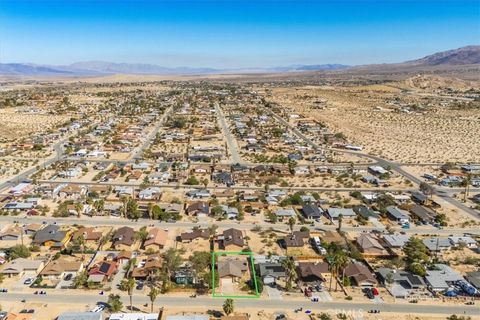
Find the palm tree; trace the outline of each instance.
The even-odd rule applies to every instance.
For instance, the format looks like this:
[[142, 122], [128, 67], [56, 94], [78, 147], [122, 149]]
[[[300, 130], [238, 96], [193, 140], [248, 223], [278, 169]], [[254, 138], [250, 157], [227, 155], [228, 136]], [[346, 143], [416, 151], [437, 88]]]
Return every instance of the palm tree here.
[[125, 287], [129, 296], [130, 302], [130, 310], [131, 312], [133, 307], [132, 298], [133, 294], [133, 290], [135, 286], [135, 280], [132, 278], [128, 278], [126, 282], [125, 283]]
[[[339, 269], [342, 270], [342, 285], [344, 284], [345, 274], [345, 268], [348, 266], [349, 262], [349, 258], [345, 253], [344, 251], [339, 251], [335, 256], [337, 271], [337, 273]], [[335, 291], [337, 290], [338, 286], [338, 281], [336, 281]]]
[[151, 303], [151, 313], [153, 313], [154, 306], [154, 302], [156, 299], [159, 293], [160, 293], [158, 289], [154, 287], [152, 287], [148, 295], [150, 299]]
[[296, 221], [294, 217], [290, 217], [288, 221], [288, 224], [290, 228], [291, 232], [293, 232], [293, 226], [295, 225]]
[[152, 216], [153, 210], [153, 205], [152, 203], [148, 203], [148, 209], [147, 207], [148, 214], [150, 219], [153, 219], [153, 214]]
[[76, 211], [77, 211], [77, 217], [79, 218], [81, 217], [81, 213], [83, 209], [83, 205], [79, 202], [76, 202], [74, 206]]
[[339, 214], [338, 219], [338, 232], [340, 233], [341, 231], [343, 219], [343, 214]]
[[81, 235], [77, 238], [77, 242], [81, 249], [82, 255], [83, 259], [84, 258], [85, 246], [85, 238], [82, 233], [82, 235]]
[[123, 196], [121, 197], [122, 205], [122, 214], [125, 219], [127, 217], [128, 205], [128, 201], [129, 201], [128, 197]]
[[223, 305], [223, 309], [227, 316], [234, 312], [234, 303], [233, 299], [226, 299]]
[[292, 258], [288, 257], [282, 261], [282, 266], [285, 270], [286, 278], [286, 290], [289, 291], [291, 290], [293, 286], [293, 282], [296, 280], [297, 276], [296, 267], [294, 262]]
[[327, 259], [329, 263], [330, 274], [331, 274], [330, 278], [329, 287], [329, 291], [331, 291], [332, 287], [332, 280], [336, 277], [337, 269], [337, 262], [335, 258], [335, 254], [328, 256]]

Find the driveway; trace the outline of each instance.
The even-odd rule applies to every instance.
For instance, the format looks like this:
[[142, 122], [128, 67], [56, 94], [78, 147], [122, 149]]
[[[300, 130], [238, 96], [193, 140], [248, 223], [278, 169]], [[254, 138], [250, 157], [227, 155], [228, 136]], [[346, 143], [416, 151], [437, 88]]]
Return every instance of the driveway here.
[[[74, 273], [69, 273], [65, 274], [64, 278], [62, 278], [55, 288], [58, 289], [67, 289], [72, 287], [73, 285], [74, 280], [76, 276], [76, 273], [72, 272]], [[72, 274], [72, 278], [69, 280], [64, 280], [64, 279], [67, 275], [68, 274]]]
[[22, 291], [27, 288], [29, 287], [29, 285], [25, 285], [24, 283], [27, 278], [31, 277], [35, 279], [37, 278], [37, 276], [35, 272], [26, 272], [25, 274], [18, 279], [15, 283], [13, 287], [14, 290], [18, 291]]
[[220, 280], [221, 284], [221, 294], [226, 295], [234, 295], [235, 293], [234, 285], [232, 279], [230, 278], [225, 278]]
[[322, 291], [320, 292], [315, 292], [312, 294], [312, 298], [318, 298], [320, 302], [321, 301], [327, 302], [329, 301], [333, 301], [333, 300], [330, 294], [326, 291]]
[[276, 286], [276, 285], [271, 286], [269, 285], [265, 285], [264, 288], [266, 289], [270, 300], [283, 300], [282, 293]]
[[118, 271], [117, 273], [114, 277], [111, 283], [111, 286], [112, 290], [117, 290], [119, 285], [121, 281], [125, 276], [126, 271], [124, 269], [124, 265], [119, 265]]

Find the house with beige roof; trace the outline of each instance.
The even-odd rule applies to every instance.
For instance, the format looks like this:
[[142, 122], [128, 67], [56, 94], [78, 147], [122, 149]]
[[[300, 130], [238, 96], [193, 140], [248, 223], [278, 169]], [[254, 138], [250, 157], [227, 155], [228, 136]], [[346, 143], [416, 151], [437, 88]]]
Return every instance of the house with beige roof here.
[[9, 277], [18, 276], [22, 276], [27, 273], [37, 275], [44, 267], [44, 261], [40, 260], [34, 260], [22, 258], [18, 258], [4, 265], [3, 269], [0, 270], [0, 273], [4, 274]]
[[75, 275], [80, 272], [83, 268], [83, 262], [79, 261], [72, 260], [64, 258], [59, 258], [61, 259], [50, 261], [40, 273], [41, 277], [51, 280], [56, 280], [63, 279], [63, 277], [70, 273]]
[[377, 256], [388, 255], [388, 253], [384, 247], [382, 245], [377, 238], [369, 234], [362, 233], [357, 237], [356, 242], [357, 245], [362, 254], [369, 256]]
[[149, 249], [159, 250], [164, 248], [165, 247], [168, 235], [168, 232], [162, 229], [158, 228], [152, 228], [149, 232], [146, 240], [144, 244], [144, 248], [148, 250]]

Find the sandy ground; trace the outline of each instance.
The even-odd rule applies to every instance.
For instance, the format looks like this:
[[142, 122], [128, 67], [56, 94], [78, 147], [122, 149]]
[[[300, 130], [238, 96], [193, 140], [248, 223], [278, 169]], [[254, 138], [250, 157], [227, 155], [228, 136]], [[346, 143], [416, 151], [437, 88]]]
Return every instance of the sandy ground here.
[[27, 136], [34, 133], [38, 134], [49, 130], [68, 120], [68, 116], [56, 115], [21, 113], [17, 113], [14, 108], [5, 108], [0, 110], [0, 123], [2, 124], [0, 127], [0, 138], [9, 140]]
[[[293, 107], [296, 112], [313, 117], [326, 123], [332, 132], [343, 132], [351, 143], [362, 145], [366, 152], [384, 157], [393, 160], [412, 163], [458, 161], [478, 161], [480, 152], [480, 142], [471, 132], [480, 132], [480, 120], [478, 110], [454, 110], [441, 106], [439, 101], [434, 100], [429, 108], [423, 113], [416, 112], [406, 113], [391, 111], [400, 109], [390, 105], [388, 99], [399, 98], [402, 102], [420, 105], [427, 105], [420, 96], [413, 99], [397, 93], [395, 88], [383, 86], [371, 87], [323, 87], [271, 88], [272, 95], [269, 100], [276, 102], [283, 106]], [[315, 108], [314, 102], [319, 100], [326, 101], [322, 108]], [[382, 112], [375, 108], [381, 108]]]

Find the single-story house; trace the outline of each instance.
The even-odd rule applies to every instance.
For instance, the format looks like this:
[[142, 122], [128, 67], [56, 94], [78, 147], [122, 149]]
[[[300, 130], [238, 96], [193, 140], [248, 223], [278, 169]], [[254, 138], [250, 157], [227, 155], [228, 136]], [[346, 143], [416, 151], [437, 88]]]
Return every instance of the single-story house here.
[[[378, 268], [377, 271], [377, 276], [379, 280], [395, 298], [407, 298], [413, 291], [418, 290], [424, 289], [426, 285], [423, 278], [408, 271], [389, 269], [391, 268]], [[393, 283], [389, 283], [390, 280]]]
[[228, 259], [223, 259], [219, 260], [217, 265], [218, 269], [218, 273], [219, 279], [223, 280], [225, 278], [230, 278], [234, 281], [237, 281], [243, 277], [248, 270], [248, 260], [244, 258], [245, 259], [232, 259], [226, 258]]
[[437, 214], [436, 212], [428, 208], [421, 205], [415, 204], [411, 206], [409, 211], [419, 220], [425, 223], [433, 223], [435, 222], [435, 218]]
[[298, 277], [303, 283], [312, 283], [325, 282], [326, 275], [330, 273], [329, 271], [329, 267], [328, 263], [324, 262], [300, 262], [297, 269]]
[[219, 248], [225, 250], [236, 249], [240, 249], [244, 247], [245, 246], [245, 242], [242, 231], [237, 229], [231, 228], [226, 230], [220, 235], [217, 238], [219, 244]]
[[362, 233], [357, 237], [356, 242], [357, 245], [360, 251], [365, 255], [373, 256], [377, 256], [386, 255], [387, 253], [385, 249], [380, 243], [377, 238], [370, 234]]
[[60, 259], [56, 260], [50, 261], [40, 273], [43, 278], [47, 278], [51, 280], [55, 280], [62, 279], [67, 274], [73, 274], [75, 275], [83, 269], [83, 263], [80, 261], [75, 261], [64, 259]]
[[435, 270], [427, 270], [426, 272], [425, 281], [429, 289], [436, 292], [443, 291], [449, 289], [451, 285], [456, 282], [465, 279], [459, 273], [448, 266], [443, 264], [434, 264]]
[[424, 239], [422, 241], [429, 250], [429, 251], [433, 252], [437, 252], [450, 249], [452, 245], [449, 239], [450, 238], [442, 237], [434, 237], [430, 238]]
[[384, 235], [383, 238], [384, 241], [389, 248], [402, 248], [407, 242], [410, 238], [410, 236], [409, 235], [397, 234], [393, 234], [391, 235]]
[[386, 208], [387, 214], [387, 215], [390, 219], [399, 223], [400, 224], [410, 223], [410, 218], [408, 212], [399, 208], [395, 206], [389, 206]]
[[315, 204], [309, 203], [307, 203], [303, 205], [302, 210], [301, 210], [304, 217], [308, 219], [320, 219], [323, 213], [323, 210]]
[[146, 241], [145, 239], [144, 248], [146, 249], [150, 249], [158, 250], [163, 249], [166, 243], [168, 234], [165, 230], [158, 228], [153, 228], [149, 231]]
[[357, 261], [352, 261], [345, 269], [345, 276], [349, 277], [354, 285], [362, 287], [371, 287], [376, 285], [377, 281], [374, 274], [369, 270], [369, 268], [362, 263]]
[[328, 208], [326, 212], [327, 213], [327, 217], [331, 220], [339, 220], [340, 215], [344, 218], [354, 218], [356, 215], [354, 211], [350, 208]]
[[4, 267], [1, 271], [1, 273], [6, 275], [10, 277], [15, 276], [23, 276], [25, 273], [29, 273], [37, 275], [44, 267], [44, 261], [40, 260], [34, 260], [22, 258], [18, 258], [11, 261], [4, 265]]
[[258, 263], [258, 270], [259, 274], [262, 279], [264, 284], [269, 284], [276, 283], [277, 280], [285, 277], [285, 270], [281, 263], [279, 262], [266, 262], [262, 263]]
[[116, 249], [123, 250], [130, 250], [132, 245], [135, 243], [135, 234], [134, 229], [130, 227], [125, 226], [120, 228], [114, 233], [112, 240], [112, 247]]
[[34, 244], [41, 245], [52, 248], [57, 248], [62, 249], [66, 246], [70, 239], [71, 233], [70, 231], [62, 231], [59, 226], [55, 225], [47, 225], [46, 227], [36, 232], [34, 236], [32, 241]]
[[198, 201], [193, 203], [188, 206], [187, 207], [185, 211], [187, 215], [194, 216], [207, 216], [209, 213], [209, 207], [208, 203], [202, 201]]

